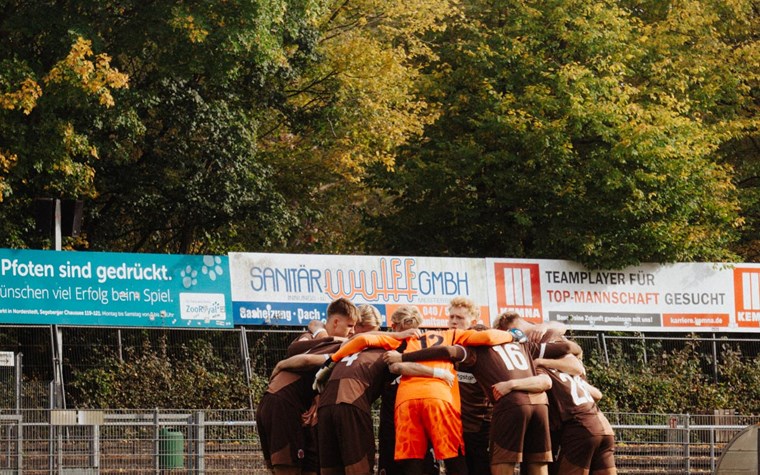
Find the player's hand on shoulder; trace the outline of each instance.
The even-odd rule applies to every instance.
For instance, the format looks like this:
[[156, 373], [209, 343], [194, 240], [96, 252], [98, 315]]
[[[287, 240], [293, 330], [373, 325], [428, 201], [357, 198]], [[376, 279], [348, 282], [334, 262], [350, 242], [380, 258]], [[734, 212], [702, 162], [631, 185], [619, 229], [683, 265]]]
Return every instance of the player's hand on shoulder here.
[[549, 329], [545, 324], [535, 324], [530, 330], [527, 335], [529, 341], [535, 343], [540, 343]]

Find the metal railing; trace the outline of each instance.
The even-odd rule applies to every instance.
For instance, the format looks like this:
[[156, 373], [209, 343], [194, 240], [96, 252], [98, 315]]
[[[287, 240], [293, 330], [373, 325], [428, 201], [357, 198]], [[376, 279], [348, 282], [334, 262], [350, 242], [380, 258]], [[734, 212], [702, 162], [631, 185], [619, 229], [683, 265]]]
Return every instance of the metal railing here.
[[[0, 474], [67, 474], [71, 475], [191, 473], [196, 474], [269, 474], [264, 464], [252, 411], [207, 410], [203, 411], [92, 411], [30, 410], [17, 414], [0, 414]], [[614, 413], [608, 415], [616, 434], [616, 461], [620, 475], [637, 473], [702, 474], [713, 473], [719, 458], [733, 436], [749, 425], [760, 422], [760, 417]]]

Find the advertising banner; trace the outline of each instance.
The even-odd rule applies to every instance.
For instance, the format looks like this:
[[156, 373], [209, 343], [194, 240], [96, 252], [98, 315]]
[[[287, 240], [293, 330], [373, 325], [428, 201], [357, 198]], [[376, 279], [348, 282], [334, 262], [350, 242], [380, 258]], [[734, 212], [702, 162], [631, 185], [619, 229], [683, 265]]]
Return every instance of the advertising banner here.
[[423, 327], [445, 327], [447, 323], [447, 308], [450, 300], [458, 296], [469, 297], [481, 306], [481, 317], [484, 322], [490, 321], [488, 302], [485, 261], [480, 259], [417, 257], [317, 255], [245, 253], [230, 253], [231, 291], [234, 323], [244, 325], [305, 325], [312, 319], [325, 320], [327, 305], [339, 297], [347, 298], [357, 305], [371, 304], [378, 308], [387, 327], [387, 318], [401, 305], [415, 305], [423, 312]]
[[497, 315], [506, 311], [512, 311], [535, 323], [553, 321], [565, 322], [571, 329], [586, 330], [661, 331], [745, 331], [760, 327], [760, 264], [681, 263], [667, 265], [649, 264], [613, 271], [590, 271], [573, 262], [557, 260], [487, 259], [487, 273], [491, 286], [489, 291], [492, 314]]
[[224, 256], [204, 256], [20, 250], [0, 249], [0, 320], [4, 323], [160, 327], [233, 327], [230, 305], [228, 258]]

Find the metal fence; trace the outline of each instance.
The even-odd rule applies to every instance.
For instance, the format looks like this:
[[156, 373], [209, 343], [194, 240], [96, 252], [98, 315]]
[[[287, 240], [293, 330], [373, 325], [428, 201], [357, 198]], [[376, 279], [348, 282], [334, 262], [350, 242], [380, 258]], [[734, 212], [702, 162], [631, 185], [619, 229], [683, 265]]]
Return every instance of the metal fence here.
[[[0, 412], [0, 473], [4, 474], [153, 474], [168, 473], [223, 474], [229, 473], [268, 474], [264, 464], [252, 411], [207, 410], [203, 411], [117, 411], [27, 410], [20, 413]], [[695, 416], [672, 414], [636, 414], [614, 413], [608, 415], [617, 435], [616, 461], [619, 474], [663, 473], [674, 474], [706, 474], [714, 472], [718, 459], [732, 437], [746, 426], [760, 422], [758, 417]]]
[[[11, 367], [0, 367], [0, 409], [0, 441], [0, 475], [20, 473], [30, 474], [169, 473], [265, 473], [253, 417], [254, 398], [240, 411], [169, 411], [164, 409], [141, 411], [78, 411], [65, 408], [78, 407], [75, 395], [67, 390], [80, 372], [98, 368], [106, 358], [125, 362], [160, 347], [167, 355], [184, 355], [200, 341], [212, 348], [215, 356], [229, 364], [228, 369], [244, 375], [245, 379], [266, 378], [277, 361], [285, 357], [287, 346], [300, 331], [275, 328], [208, 330], [98, 328], [0, 325], [0, 350], [22, 356], [23, 378]], [[728, 441], [742, 428], [760, 422], [759, 418], [717, 411], [714, 415], [701, 416], [677, 414], [607, 414], [616, 431], [618, 469], [621, 474], [650, 473], [693, 474], [712, 473]], [[696, 344], [702, 357], [702, 369], [707, 376], [717, 378], [724, 350], [738, 351], [742, 358], [755, 361], [760, 353], [760, 340], [753, 335], [596, 333], [578, 332], [571, 335], [587, 352], [608, 361], [617, 358], [643, 362]]]

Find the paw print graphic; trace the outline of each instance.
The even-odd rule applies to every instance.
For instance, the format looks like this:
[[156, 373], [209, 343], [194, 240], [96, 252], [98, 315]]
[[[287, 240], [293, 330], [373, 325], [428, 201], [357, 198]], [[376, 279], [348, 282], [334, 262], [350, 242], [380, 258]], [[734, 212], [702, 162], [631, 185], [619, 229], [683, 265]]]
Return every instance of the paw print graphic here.
[[195, 269], [194, 271], [191, 266], [187, 266], [187, 267], [179, 273], [182, 279], [182, 283], [185, 288], [189, 288], [194, 285], [197, 285], [197, 277], [198, 273]]
[[223, 269], [221, 265], [221, 258], [217, 256], [203, 256], [203, 265], [201, 269], [203, 274], [208, 276], [211, 281], [215, 281], [217, 277], [223, 275]]

